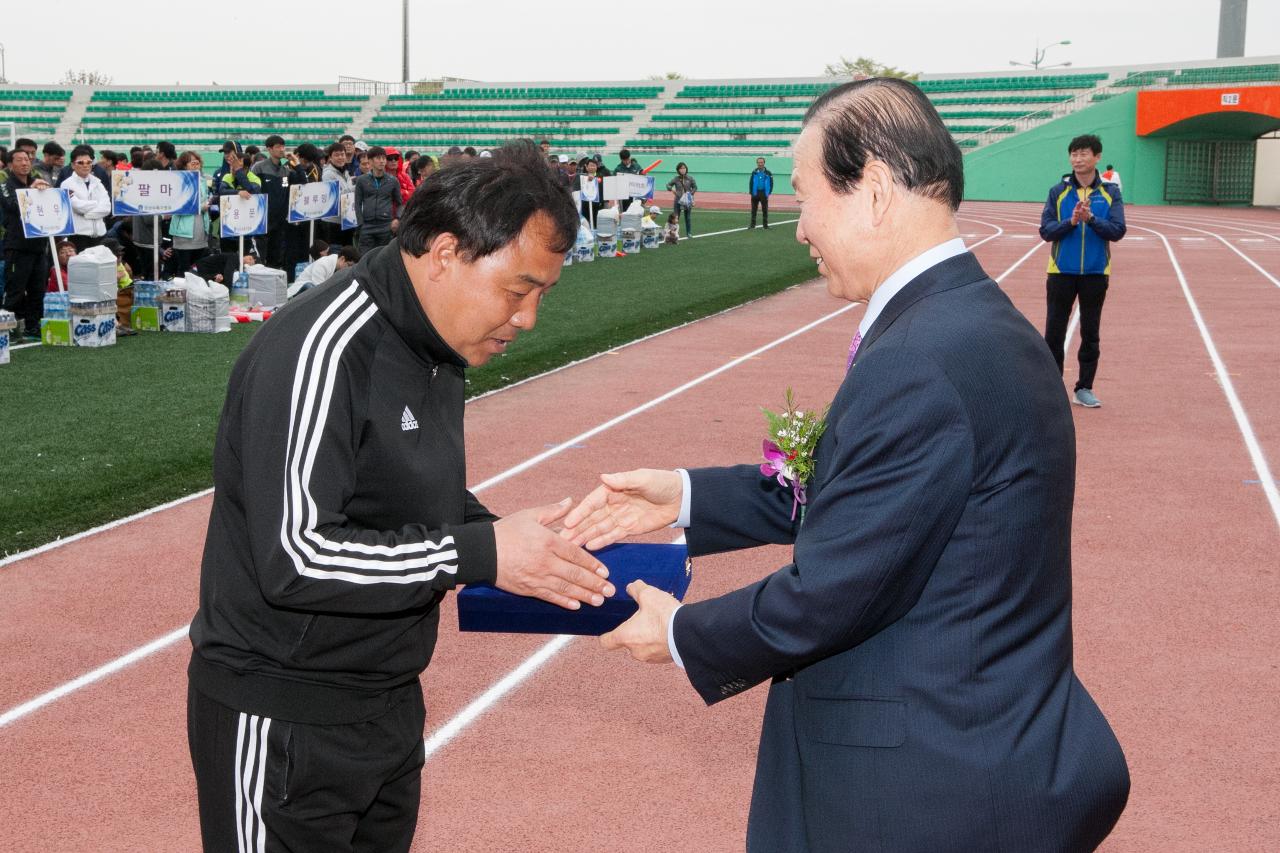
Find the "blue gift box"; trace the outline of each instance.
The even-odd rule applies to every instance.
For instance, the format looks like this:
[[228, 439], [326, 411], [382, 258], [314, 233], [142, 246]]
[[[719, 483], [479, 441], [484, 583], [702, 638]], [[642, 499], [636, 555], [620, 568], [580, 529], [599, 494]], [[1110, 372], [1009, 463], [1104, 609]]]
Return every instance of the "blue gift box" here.
[[627, 585], [638, 578], [681, 599], [687, 590], [691, 575], [691, 564], [685, 544], [653, 544], [629, 543], [610, 546], [593, 553], [609, 570], [609, 579], [616, 589], [615, 595], [598, 607], [584, 604], [577, 610], [568, 610], [541, 600], [508, 593], [486, 584], [471, 584], [460, 590], [457, 598], [460, 631], [473, 631], [517, 633], [598, 635], [612, 630], [636, 613], [638, 606], [625, 591]]

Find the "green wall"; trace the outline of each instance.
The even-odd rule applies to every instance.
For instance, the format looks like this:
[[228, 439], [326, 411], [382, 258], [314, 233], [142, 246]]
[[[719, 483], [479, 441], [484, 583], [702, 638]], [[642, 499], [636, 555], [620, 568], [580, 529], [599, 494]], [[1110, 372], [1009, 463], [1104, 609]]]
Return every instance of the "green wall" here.
[[1066, 145], [1073, 137], [1094, 132], [1102, 139], [1104, 149], [1100, 166], [1111, 162], [1121, 174], [1124, 200], [1136, 204], [1164, 204], [1165, 139], [1139, 137], [1135, 135], [1137, 92], [1133, 91], [1099, 103], [965, 155], [965, 198], [969, 200], [1024, 201], [1043, 202], [1051, 186], [1070, 170]]
[[[638, 153], [633, 157], [645, 167], [660, 157], [663, 162], [651, 173], [655, 178], [657, 192], [655, 197], [660, 198], [665, 194], [665, 186], [674, 177], [676, 164], [683, 161], [697, 182], [700, 191], [741, 193], [746, 197], [749, 175], [754, 170], [757, 154], [727, 155], [691, 155]], [[774, 193], [793, 194], [790, 182], [792, 162], [791, 157], [776, 157], [765, 155], [767, 167], [774, 176]], [[616, 157], [605, 157], [605, 165], [612, 169], [617, 161]]]

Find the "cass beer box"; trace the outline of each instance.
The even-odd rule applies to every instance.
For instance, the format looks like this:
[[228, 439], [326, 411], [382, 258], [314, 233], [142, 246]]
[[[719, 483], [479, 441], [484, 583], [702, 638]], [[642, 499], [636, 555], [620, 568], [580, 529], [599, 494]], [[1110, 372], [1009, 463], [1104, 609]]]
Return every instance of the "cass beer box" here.
[[599, 635], [614, 629], [637, 612], [638, 607], [624, 589], [637, 578], [682, 600], [691, 578], [691, 565], [686, 546], [682, 544], [655, 544], [627, 543], [609, 546], [595, 553], [596, 557], [609, 568], [609, 580], [616, 588], [615, 595], [599, 607], [584, 604], [577, 610], [568, 610], [542, 600], [508, 593], [486, 584], [471, 584], [462, 589], [457, 596], [459, 627], [462, 631], [557, 634]]
[[114, 298], [109, 300], [82, 301], [70, 300], [71, 339], [74, 346], [96, 348], [114, 345], [116, 341], [116, 304]]

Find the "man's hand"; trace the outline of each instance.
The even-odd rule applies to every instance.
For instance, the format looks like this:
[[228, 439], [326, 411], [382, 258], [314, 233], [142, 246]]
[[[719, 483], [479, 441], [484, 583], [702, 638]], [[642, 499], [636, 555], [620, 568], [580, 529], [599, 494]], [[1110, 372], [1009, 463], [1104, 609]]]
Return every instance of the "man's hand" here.
[[52, 186], [48, 182], [40, 178], [38, 178], [32, 182], [31, 189], [41, 190], [48, 189]]
[[599, 607], [616, 589], [604, 579], [609, 575], [606, 567], [592, 556], [553, 532], [547, 526], [563, 518], [571, 506], [571, 500], [567, 498], [561, 503], [525, 510], [503, 518], [494, 524], [497, 555], [497, 576], [494, 585], [508, 592], [538, 598], [568, 609], [579, 609], [583, 601]]
[[669, 526], [678, 519], [683, 491], [682, 477], [674, 470], [638, 469], [629, 472], [601, 475], [602, 484], [593, 491], [566, 517], [561, 535], [578, 545], [595, 550], [630, 536], [649, 532]]
[[240, 190], [237, 195], [243, 200], [249, 200], [252, 196], [252, 194], [246, 190]]
[[679, 602], [670, 594], [648, 585], [643, 580], [636, 580], [627, 586], [627, 592], [639, 605], [638, 612], [615, 630], [600, 636], [601, 644], [608, 650], [624, 649], [637, 661], [652, 663], [664, 663], [672, 661], [667, 640], [668, 625]]
[[399, 222], [399, 218], [393, 218], [390, 228], [392, 233], [398, 233]]

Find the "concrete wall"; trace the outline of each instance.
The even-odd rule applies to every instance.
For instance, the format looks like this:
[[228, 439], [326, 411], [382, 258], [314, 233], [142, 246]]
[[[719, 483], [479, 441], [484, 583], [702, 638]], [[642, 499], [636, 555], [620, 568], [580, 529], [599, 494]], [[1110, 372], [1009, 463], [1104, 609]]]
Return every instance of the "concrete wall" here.
[[1070, 170], [1066, 146], [1073, 137], [1093, 132], [1102, 139], [1104, 149], [1100, 166], [1112, 163], [1121, 174], [1124, 200], [1137, 204], [1163, 204], [1165, 168], [1165, 143], [1163, 139], [1140, 138], [1134, 135], [1137, 95], [1136, 90], [1099, 103], [965, 155], [965, 198], [972, 200], [1028, 201], [1043, 202], [1051, 186]]
[[1253, 204], [1260, 206], [1280, 206], [1280, 134], [1272, 134], [1257, 140], [1257, 147]]

